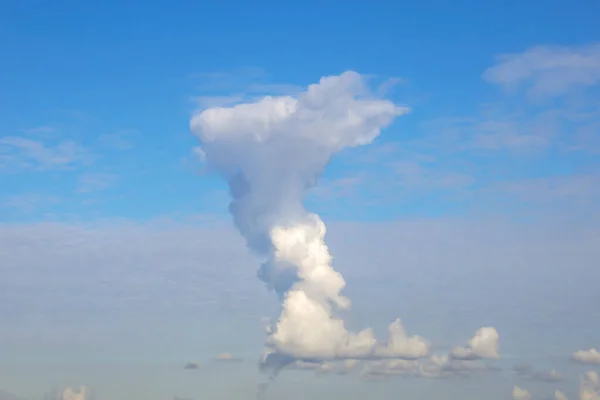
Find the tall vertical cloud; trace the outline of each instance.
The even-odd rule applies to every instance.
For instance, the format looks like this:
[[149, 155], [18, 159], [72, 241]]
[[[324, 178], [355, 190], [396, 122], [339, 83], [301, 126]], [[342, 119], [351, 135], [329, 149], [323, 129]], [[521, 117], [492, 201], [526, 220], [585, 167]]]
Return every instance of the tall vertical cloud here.
[[396, 321], [389, 328], [390, 337], [387, 343], [378, 343], [371, 328], [351, 333], [336, 315], [338, 310], [349, 308], [351, 303], [342, 293], [346, 283], [342, 275], [333, 268], [331, 255], [325, 242], [326, 226], [318, 216], [304, 209], [303, 200], [307, 190], [313, 187], [333, 155], [346, 148], [365, 145], [371, 142], [397, 117], [410, 111], [372, 94], [359, 73], [350, 71], [337, 76], [324, 77], [297, 96], [265, 97], [255, 102], [207, 109], [194, 116], [190, 128], [199, 137], [207, 165], [227, 179], [233, 199], [230, 208], [235, 223], [251, 248], [266, 259], [259, 272], [260, 279], [277, 292], [282, 302], [281, 316], [268, 331], [267, 344], [271, 357], [312, 360], [378, 357], [414, 358], [428, 355], [429, 343], [418, 336], [407, 336], [400, 322]]

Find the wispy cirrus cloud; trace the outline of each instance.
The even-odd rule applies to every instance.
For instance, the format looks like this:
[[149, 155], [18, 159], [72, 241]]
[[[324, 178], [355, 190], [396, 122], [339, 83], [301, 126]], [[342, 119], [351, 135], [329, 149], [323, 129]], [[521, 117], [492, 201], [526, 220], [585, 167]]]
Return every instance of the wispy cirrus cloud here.
[[90, 154], [84, 147], [73, 141], [69, 140], [61, 141], [50, 144], [40, 140], [34, 140], [29, 138], [18, 136], [5, 136], [0, 138], [0, 169], [6, 172], [17, 172], [24, 169], [37, 170], [59, 170], [72, 168], [76, 166], [85, 164], [90, 161]]
[[391, 168], [397, 175], [400, 183], [404, 188], [416, 190], [420, 189], [425, 190], [435, 190], [461, 188], [471, 185], [474, 181], [473, 177], [465, 173], [446, 171], [442, 168], [437, 168], [430, 166], [425, 163], [420, 163], [413, 161], [400, 161], [389, 164]]
[[538, 97], [554, 97], [563, 95], [574, 89], [596, 85], [600, 82], [600, 43], [593, 43], [581, 46], [536, 46], [520, 53], [504, 54], [497, 57], [498, 63], [485, 71], [482, 76], [486, 81], [500, 86], [507, 90], [514, 92], [524, 87], [528, 95]]
[[8, 208], [21, 214], [29, 214], [37, 211], [60, 203], [61, 199], [56, 196], [43, 195], [38, 193], [25, 193], [27, 194], [12, 195], [5, 199], [0, 205], [6, 208]]
[[114, 174], [108, 173], [96, 173], [91, 172], [82, 174], [79, 178], [77, 191], [80, 193], [87, 193], [104, 190], [109, 188], [119, 180], [118, 176]]
[[191, 100], [196, 109], [203, 109], [212, 107], [229, 106], [242, 102], [247, 101], [267, 95], [275, 96], [282, 95], [292, 95], [301, 91], [303, 87], [299, 85], [276, 82], [274, 82], [272, 78], [264, 69], [252, 67], [246, 67], [228, 71], [201, 73], [194, 74], [190, 77], [195, 83], [197, 88], [201, 95], [192, 97]]
[[458, 117], [438, 118], [423, 125], [425, 137], [418, 140], [423, 145], [433, 148], [464, 152], [480, 151], [541, 152], [553, 149], [597, 152], [600, 147], [600, 119], [598, 86], [600, 82], [600, 42], [582, 46], [537, 46], [518, 53], [499, 55], [496, 63], [485, 70], [482, 75], [483, 80], [504, 90], [497, 97], [480, 106], [473, 115]]

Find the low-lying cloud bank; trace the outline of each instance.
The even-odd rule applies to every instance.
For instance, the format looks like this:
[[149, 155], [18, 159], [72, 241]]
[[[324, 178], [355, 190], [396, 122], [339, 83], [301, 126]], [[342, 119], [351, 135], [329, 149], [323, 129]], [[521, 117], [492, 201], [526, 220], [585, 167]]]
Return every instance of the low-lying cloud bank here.
[[[600, 381], [598, 373], [595, 371], [588, 371], [580, 376], [578, 399], [581, 400], [600, 400]], [[514, 400], [531, 400], [535, 398], [529, 390], [516, 386], [513, 389], [512, 396]], [[554, 390], [554, 400], [569, 400], [568, 396], [560, 390]]]

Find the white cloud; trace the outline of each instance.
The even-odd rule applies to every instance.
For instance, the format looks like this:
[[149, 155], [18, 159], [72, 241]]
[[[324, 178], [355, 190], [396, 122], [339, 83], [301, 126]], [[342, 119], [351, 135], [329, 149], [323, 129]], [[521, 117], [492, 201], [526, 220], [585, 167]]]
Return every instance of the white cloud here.
[[452, 358], [459, 360], [468, 360], [484, 358], [499, 358], [499, 335], [495, 328], [491, 327], [484, 327], [476, 331], [474, 338], [471, 338], [468, 345], [464, 347], [455, 347], [451, 353]]
[[579, 400], [600, 400], [600, 381], [598, 373], [595, 371], [589, 371], [582, 375], [580, 379], [580, 383]]
[[[346, 72], [340, 75], [322, 78], [318, 84], [313, 84], [297, 96], [265, 97], [254, 102], [235, 105], [229, 108], [217, 107], [204, 110], [192, 118], [191, 127], [201, 140], [206, 162], [221, 172], [230, 184], [233, 200], [230, 208], [237, 226], [251, 248], [268, 259], [261, 272], [260, 277], [280, 294], [282, 301], [282, 313], [270, 332], [267, 341], [268, 350], [265, 362], [283, 357], [308, 360], [317, 359], [364, 358], [383, 353], [371, 328], [355, 333], [348, 331], [343, 320], [334, 317], [335, 309], [347, 309], [351, 302], [340, 293], [346, 284], [342, 276], [332, 268], [329, 250], [325, 242], [325, 225], [319, 217], [304, 210], [302, 202], [308, 188], [312, 187], [334, 154], [345, 148], [368, 144], [397, 117], [409, 110], [372, 95], [360, 75], [354, 72]], [[414, 352], [415, 342], [401, 336], [397, 326], [394, 332], [399, 334], [397, 339], [390, 339], [398, 352]]]
[[578, 363], [587, 364], [595, 364], [600, 365], [600, 353], [596, 348], [591, 348], [587, 350], [581, 350], [577, 351], [572, 354], [572, 359]]
[[555, 389], [554, 395], [554, 399], [557, 400], [568, 400], [568, 398], [562, 391], [556, 390]]
[[429, 354], [430, 348], [429, 342], [425, 339], [418, 336], [408, 336], [399, 318], [397, 320], [390, 324], [388, 328], [388, 340], [386, 344], [377, 344], [374, 349], [374, 356], [379, 358], [392, 358], [417, 359], [425, 357]]
[[457, 360], [444, 356], [434, 355], [426, 359], [416, 360], [397, 359], [368, 361], [364, 362], [361, 374], [362, 379], [379, 381], [384, 380], [388, 377], [399, 376], [409, 376], [436, 379], [441, 379], [463, 376], [469, 376], [475, 373], [494, 371], [493, 368], [476, 360]]
[[514, 400], [529, 400], [533, 399], [531, 394], [528, 390], [515, 386], [513, 389], [512, 396]]
[[66, 388], [57, 396], [57, 400], [90, 400], [92, 395], [89, 387], [85, 386], [81, 386], [75, 390], [71, 387]]
[[483, 75], [484, 79], [492, 83], [500, 85], [508, 89], [516, 89], [522, 86], [527, 86], [530, 94], [537, 96], [556, 96], [561, 95], [574, 88], [591, 86], [600, 82], [600, 43], [595, 43], [583, 46], [539, 46], [531, 48], [522, 53], [508, 54], [498, 57], [498, 64], [486, 70]]
[[[437, 148], [437, 152], [478, 152], [482, 151], [493, 152], [509, 151], [513, 154], [526, 155], [541, 154], [551, 149], [561, 150], [552, 155], [558, 157], [568, 157], [571, 150], [597, 154], [600, 148], [597, 134], [600, 120], [598, 109], [598, 84], [600, 80], [600, 42], [583, 46], [538, 46], [519, 53], [500, 56], [496, 64], [485, 70], [483, 77], [486, 81], [500, 86], [515, 93], [508, 97], [501, 95], [487, 103], [478, 105], [478, 111], [473, 115], [441, 118], [426, 124], [427, 132], [434, 128], [433, 135], [415, 140]], [[558, 98], [565, 101], [549, 101]]]

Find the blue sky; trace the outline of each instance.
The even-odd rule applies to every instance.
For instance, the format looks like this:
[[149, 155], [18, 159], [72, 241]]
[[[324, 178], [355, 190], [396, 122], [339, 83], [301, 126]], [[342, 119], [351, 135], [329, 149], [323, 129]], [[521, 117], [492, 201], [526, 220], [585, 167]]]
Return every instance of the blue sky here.
[[[476, 188], [496, 180], [557, 175], [594, 168], [594, 157], [582, 152], [567, 154], [551, 145], [526, 156], [507, 145], [497, 151], [444, 154], [442, 145], [427, 148], [409, 143], [453, 128], [465, 135], [473, 134], [475, 123], [490, 119], [512, 123], [527, 123], [539, 110], [520, 92], [507, 97], [500, 86], [484, 81], [481, 74], [496, 63], [498, 54], [523, 52], [537, 45], [583, 46], [594, 42], [599, 32], [592, 19], [596, 6], [592, 1], [573, 8], [564, 3], [470, 3], [450, 7], [442, 2], [407, 5], [345, 3], [343, 7], [306, 3], [293, 7], [273, 3], [258, 7], [241, 4], [217, 7], [180, 2], [169, 5], [105, 2], [101, 8], [70, 2], [8, 2], [3, 13], [0, 44], [3, 57], [1, 134], [33, 141], [47, 149], [28, 157], [33, 166], [4, 165], [2, 198], [11, 203], [23, 196], [40, 206], [34, 216], [76, 214], [85, 219], [117, 216], [145, 220], [177, 211], [184, 215], [223, 211], [210, 195], [223, 187], [219, 180], [193, 174], [199, 168], [190, 152], [196, 141], [188, 132], [188, 121], [197, 97], [286, 92], [315, 81], [320, 77], [350, 69], [375, 76], [375, 82], [393, 78], [402, 79], [389, 94], [394, 100], [409, 105], [414, 111], [383, 134], [378, 143], [401, 143], [408, 151], [436, 157], [431, 169], [455, 168], [457, 174], [470, 175]], [[425, 193], [402, 203], [409, 213], [432, 214], [465, 211], [441, 194]], [[331, 179], [354, 173], [339, 161], [327, 172]], [[33, 218], [31, 212], [17, 216], [14, 209], [2, 207], [3, 219]], [[546, 102], [540, 110], [552, 109], [553, 104]], [[402, 154], [391, 154], [390, 160], [401, 159]], [[487, 117], [483, 107], [493, 108]], [[398, 208], [397, 198], [390, 207]]]
[[[410, 332], [422, 334], [442, 350], [465, 343], [481, 325], [496, 326], [501, 337], [500, 375], [478, 375], [470, 387], [458, 380], [393, 380], [379, 387], [338, 376], [324, 379], [290, 370], [272, 389], [271, 398], [320, 397], [385, 398], [401, 392], [413, 398], [484, 396], [493, 399], [508, 399], [513, 385], [524, 385], [538, 400], [560, 389], [576, 400], [579, 374], [596, 365], [575, 366], [568, 358], [575, 351], [600, 346], [594, 308], [597, 303], [600, 208], [600, 3], [589, 0], [572, 3], [555, 1], [376, 2], [164, 2], [106, 1], [96, 4], [73, 1], [4, 1], [0, 7], [0, 359], [0, 388], [32, 400], [56, 386], [90, 384], [101, 399], [188, 397], [236, 398], [254, 390], [260, 378], [255, 364], [265, 341], [261, 318], [277, 316], [279, 303], [255, 276], [260, 260], [250, 254], [229, 221], [227, 184], [210, 172], [196, 149], [200, 142], [190, 131], [190, 119], [196, 111], [221, 104], [247, 102], [265, 95], [295, 95], [322, 77], [353, 70], [362, 74], [375, 92], [410, 109], [369, 146], [347, 149], [336, 156], [304, 202], [327, 221], [336, 268], [345, 275], [354, 304], [345, 321], [354, 329], [371, 326], [382, 336], [389, 321], [400, 316]], [[520, 362], [546, 371], [556, 367], [567, 380], [516, 377], [510, 368]], [[223, 366], [212, 359], [220, 352], [231, 352], [247, 362]], [[180, 368], [189, 359], [207, 365], [193, 376]]]

